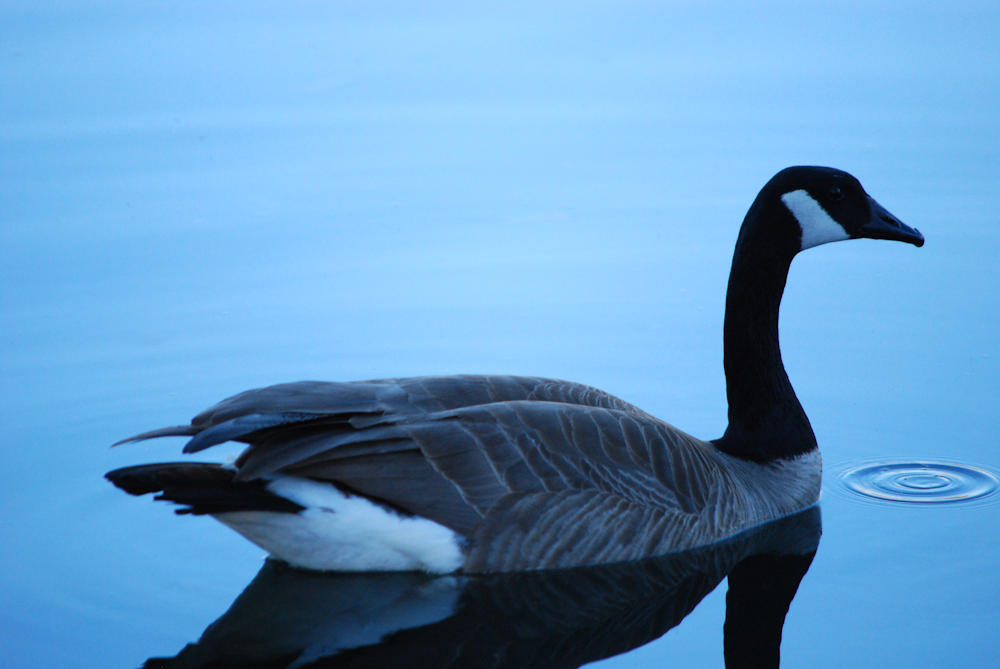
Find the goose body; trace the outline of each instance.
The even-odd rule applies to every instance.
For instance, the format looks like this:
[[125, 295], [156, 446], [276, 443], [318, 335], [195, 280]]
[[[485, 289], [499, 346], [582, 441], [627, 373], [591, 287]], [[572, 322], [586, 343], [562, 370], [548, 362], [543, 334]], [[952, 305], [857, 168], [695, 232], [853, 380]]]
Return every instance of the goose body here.
[[233, 465], [162, 463], [123, 468], [106, 474], [113, 483], [131, 494], [160, 493], [157, 497], [184, 505], [177, 513], [209, 514], [280, 559], [303, 568], [344, 571], [421, 570], [432, 572], [499, 572], [573, 567], [640, 559], [709, 544], [810, 506], [819, 499], [822, 465], [814, 434], [785, 374], [778, 345], [778, 309], [791, 260], [799, 251], [827, 242], [864, 237], [924, 244], [921, 234], [899, 222], [867, 195], [854, 176], [832, 168], [798, 167], [780, 171], [762, 190], [748, 212], [737, 242], [728, 289], [724, 335], [729, 424], [724, 436], [711, 442], [695, 438], [618, 398], [583, 384], [532, 377], [492, 376], [443, 376], [342, 383], [300, 382], [246, 391], [207, 409], [186, 425], [136, 435], [125, 442], [164, 436], [191, 436], [184, 452], [196, 452], [232, 439], [249, 445]]

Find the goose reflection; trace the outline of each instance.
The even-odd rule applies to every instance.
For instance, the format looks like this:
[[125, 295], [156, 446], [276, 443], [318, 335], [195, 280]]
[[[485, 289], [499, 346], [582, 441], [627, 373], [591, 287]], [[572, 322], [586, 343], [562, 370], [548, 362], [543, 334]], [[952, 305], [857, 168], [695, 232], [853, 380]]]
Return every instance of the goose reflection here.
[[198, 642], [187, 646], [174, 658], [150, 658], [145, 668], [387, 668], [570, 668], [620, 654], [654, 640], [680, 623], [723, 578], [729, 577], [724, 647], [726, 667], [778, 667], [783, 623], [791, 601], [816, 552], [821, 532], [820, 508], [813, 508], [757, 528], [723, 543], [655, 559], [596, 567], [482, 576], [433, 576], [417, 572], [332, 574], [303, 571], [270, 560], [224, 615], [208, 627]]

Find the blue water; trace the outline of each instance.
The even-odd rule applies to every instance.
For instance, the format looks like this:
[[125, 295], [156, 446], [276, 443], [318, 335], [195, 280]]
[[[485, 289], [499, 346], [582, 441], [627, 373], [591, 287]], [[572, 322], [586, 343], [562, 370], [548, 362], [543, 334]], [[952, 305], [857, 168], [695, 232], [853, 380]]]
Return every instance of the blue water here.
[[[0, 425], [0, 656], [7, 667], [131, 667], [179, 652], [228, 608], [261, 568], [262, 551], [210, 519], [177, 518], [165, 505], [125, 496], [101, 477], [113, 467], [180, 458], [178, 440], [107, 449], [113, 441], [150, 428], [183, 423], [205, 406], [243, 389], [298, 379], [345, 380], [427, 374], [494, 372], [566, 378], [607, 390], [700, 437], [719, 437], [727, 424], [721, 334], [728, 267], [741, 218], [766, 179], [788, 164], [828, 164], [854, 173], [880, 203], [928, 238], [925, 248], [869, 241], [823, 246], [793, 263], [780, 320], [784, 362], [824, 453], [823, 538], [784, 623], [784, 666], [983, 667], [1000, 652], [999, 504], [911, 505], [860, 500], [843, 490], [838, 474], [871, 461], [945, 461], [1000, 471], [1000, 264], [1000, 7], [995, 3], [615, 3], [483, 4], [317, 3], [107, 3], [0, 5]], [[723, 666], [724, 583], [668, 634], [601, 666]], [[198, 455], [214, 461], [237, 450], [229, 446]]]

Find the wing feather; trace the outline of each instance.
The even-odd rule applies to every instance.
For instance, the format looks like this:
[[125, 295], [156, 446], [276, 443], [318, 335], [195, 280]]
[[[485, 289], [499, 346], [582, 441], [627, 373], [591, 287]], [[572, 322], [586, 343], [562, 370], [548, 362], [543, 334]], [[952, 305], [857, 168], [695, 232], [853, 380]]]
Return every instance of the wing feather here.
[[608, 408], [644, 416], [645, 412], [606, 392], [582, 384], [546, 378], [493, 375], [459, 375], [388, 379], [340, 383], [311, 381], [283, 384], [245, 391], [220, 402], [197, 415], [192, 421], [193, 426], [203, 429], [248, 415], [303, 414], [371, 414], [418, 415], [511, 401], [527, 400]]

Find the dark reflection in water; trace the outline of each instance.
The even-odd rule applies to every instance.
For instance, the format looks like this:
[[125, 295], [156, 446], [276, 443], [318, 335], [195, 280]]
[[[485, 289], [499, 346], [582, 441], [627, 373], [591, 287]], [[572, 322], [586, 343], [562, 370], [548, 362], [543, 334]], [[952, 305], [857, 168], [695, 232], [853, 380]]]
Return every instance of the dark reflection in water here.
[[146, 668], [307, 667], [390, 668], [497, 667], [570, 668], [625, 652], [656, 639], [681, 622], [728, 574], [725, 649], [726, 667], [778, 667], [783, 621], [800, 582], [812, 562], [822, 530], [818, 506], [763, 526], [721, 544], [656, 559], [588, 568], [482, 576], [431, 576], [420, 573], [329, 574], [301, 571], [270, 560], [224, 615], [208, 627], [198, 642], [187, 646], [174, 658], [150, 658]]

